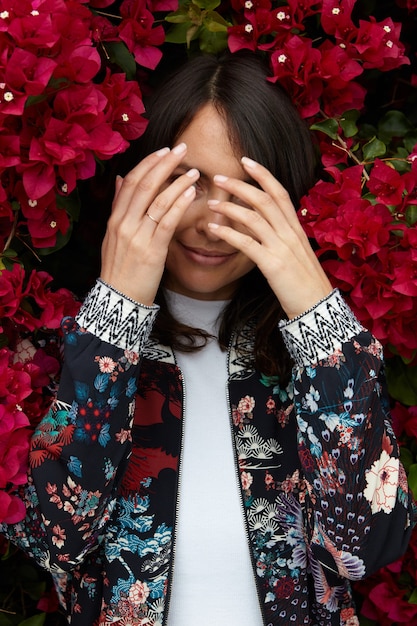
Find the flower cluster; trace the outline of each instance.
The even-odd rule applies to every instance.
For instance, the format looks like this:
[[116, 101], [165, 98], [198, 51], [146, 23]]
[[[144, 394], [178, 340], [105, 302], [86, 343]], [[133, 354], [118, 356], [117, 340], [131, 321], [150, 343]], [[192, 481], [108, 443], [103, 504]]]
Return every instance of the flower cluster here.
[[417, 232], [415, 225], [414, 209], [417, 202], [417, 162], [412, 163], [409, 170], [402, 174], [382, 160], [376, 158], [371, 168], [361, 164], [341, 169], [335, 166], [326, 168], [332, 179], [328, 181], [320, 180], [305, 198], [300, 213], [300, 218], [308, 235], [316, 240], [325, 270], [335, 286], [348, 294], [349, 302], [360, 320], [393, 354], [399, 354], [412, 363], [417, 357], [417, 338], [414, 326], [417, 315]]
[[[388, 71], [409, 63], [404, 46], [400, 41], [400, 25], [388, 17], [380, 21], [371, 16], [356, 23], [352, 20], [352, 13], [355, 3], [351, 0], [305, 0], [301, 2], [290, 0], [277, 6], [269, 0], [232, 0], [232, 5], [238, 16], [238, 24], [229, 28], [228, 47], [233, 51], [243, 48], [266, 51], [269, 55], [273, 72], [273, 79], [285, 87], [298, 107], [303, 118], [315, 116], [322, 110], [328, 117], [341, 114], [348, 109], [362, 110], [367, 89], [356, 79], [366, 70], [373, 69]], [[308, 29], [312, 16], [320, 16], [321, 30], [314, 39]]]
[[0, 0], [0, 26], [1, 48], [0, 73], [0, 238], [5, 242], [11, 231], [22, 236], [28, 233], [30, 245], [39, 249], [52, 248], [60, 242], [65, 242], [73, 215], [67, 198], [76, 191], [77, 181], [94, 177], [98, 160], [105, 160], [127, 149], [131, 140], [140, 136], [145, 128], [144, 107], [138, 82], [126, 79], [125, 71], [113, 72], [114, 64], [133, 63], [133, 79], [137, 63], [146, 68], [154, 68], [160, 60], [164, 33], [162, 26], [154, 26], [154, 17], [144, 0], [124, 0], [120, 7], [121, 21], [115, 26], [97, 10], [111, 3], [105, 0], [94, 0], [89, 8], [77, 0]]
[[0, 400], [0, 520], [12, 523], [21, 519], [24, 513], [24, 505], [12, 492], [14, 486], [25, 483], [29, 449], [30, 426], [35, 425], [46, 412], [52, 397], [52, 388], [60, 370], [58, 328], [64, 314], [74, 314], [79, 307], [68, 290], [62, 289], [52, 292], [49, 286], [51, 277], [44, 272], [33, 271], [28, 278], [22, 266], [15, 264], [12, 270], [3, 270], [0, 275]]

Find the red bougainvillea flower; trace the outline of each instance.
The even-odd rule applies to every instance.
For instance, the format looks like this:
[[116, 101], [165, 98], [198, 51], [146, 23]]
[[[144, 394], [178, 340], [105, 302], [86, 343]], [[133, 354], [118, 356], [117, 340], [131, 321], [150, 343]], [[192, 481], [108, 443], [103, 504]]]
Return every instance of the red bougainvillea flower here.
[[297, 106], [302, 117], [310, 117], [316, 115], [319, 110], [319, 98], [323, 89], [323, 83], [320, 73], [320, 65], [321, 55], [318, 49], [313, 48], [311, 40], [294, 35], [287, 40], [282, 48], [271, 53], [271, 64], [273, 72], [272, 82], [279, 82], [288, 92]]
[[[390, 573], [384, 569], [384, 575], [379, 574], [379, 581], [370, 590], [369, 588], [362, 607], [362, 614], [366, 617], [375, 620], [379, 626], [392, 626], [392, 624], [400, 624], [406, 626], [412, 626], [416, 623], [417, 615], [417, 605], [408, 602], [405, 597], [407, 589], [401, 587], [398, 580], [398, 576]], [[371, 584], [372, 580], [371, 578], [368, 584]]]
[[370, 173], [369, 179], [367, 182], [367, 187], [375, 196], [378, 201], [386, 203], [390, 205], [400, 205], [404, 190], [404, 184], [406, 180], [404, 176], [402, 177], [400, 173], [379, 159], [375, 159], [374, 165]]
[[147, 9], [145, 0], [124, 0], [120, 7], [120, 13], [123, 19], [119, 29], [119, 36], [121, 40], [125, 42], [129, 50], [134, 56], [138, 64], [147, 68], [154, 69], [159, 62], [162, 56], [162, 52], [158, 47], [164, 42], [165, 36], [164, 30], [162, 26], [153, 27], [154, 23], [154, 18], [151, 12]]
[[64, 315], [75, 315], [78, 311], [80, 305], [68, 289], [62, 288], [55, 291], [51, 291], [50, 286], [52, 278], [47, 272], [39, 271], [33, 271], [29, 278], [27, 290], [27, 295], [34, 300], [40, 310], [39, 325], [51, 329], [58, 329]]
[[145, 109], [138, 83], [131, 81], [127, 82], [124, 74], [112, 74], [107, 70], [106, 77], [101, 86], [101, 89], [107, 100], [105, 115], [111, 124], [112, 128], [119, 133], [126, 140], [133, 140], [143, 133], [147, 125], [147, 121], [143, 116]]
[[10, 495], [6, 490], [0, 489], [0, 520], [8, 524], [12, 524], [17, 522], [23, 519], [25, 515], [26, 509], [24, 504], [22, 500], [14, 495]]
[[50, 288], [52, 278], [48, 273], [33, 271], [27, 278], [24, 268], [16, 262], [10, 270], [3, 269], [0, 273], [0, 318], [13, 318], [13, 322], [23, 330], [33, 331], [43, 326], [53, 329], [57, 329], [64, 314], [73, 315], [78, 311], [79, 305], [71, 293], [65, 287], [52, 292]]
[[14, 264], [11, 270], [3, 270], [0, 274], [0, 318], [7, 317], [13, 317], [20, 305], [21, 300], [23, 296], [23, 284], [25, 277], [25, 272], [22, 266], [18, 264]]
[[405, 55], [405, 50], [404, 46], [400, 41], [401, 24], [395, 24], [391, 18], [387, 18], [381, 22], [378, 23], [374, 17], [370, 16], [369, 21], [360, 20], [356, 40], [354, 44], [357, 51], [360, 55], [365, 68], [379, 69], [383, 71], [391, 70], [398, 67], [403, 64], [410, 64], [410, 60]]
[[328, 34], [335, 36], [338, 42], [342, 41], [352, 35], [356, 33], [357, 29], [354, 24], [351, 18], [352, 10], [357, 0], [323, 0], [322, 4], [321, 19], [321, 24], [324, 31]]
[[[327, 172], [334, 178], [333, 182], [319, 181], [303, 200], [299, 215], [308, 236], [314, 238], [319, 246], [318, 254], [323, 257], [323, 266], [333, 284], [344, 292], [351, 306], [361, 322], [385, 345], [387, 354], [396, 353], [411, 361], [417, 358], [417, 336], [414, 330], [414, 321], [417, 315], [417, 229], [409, 225], [405, 219], [408, 203], [415, 204], [415, 192], [416, 178], [414, 170], [401, 174], [380, 160], [376, 160], [369, 174], [365, 174], [364, 166], [360, 165], [340, 170], [336, 167], [328, 167]], [[373, 194], [368, 198], [363, 196], [364, 191]]]

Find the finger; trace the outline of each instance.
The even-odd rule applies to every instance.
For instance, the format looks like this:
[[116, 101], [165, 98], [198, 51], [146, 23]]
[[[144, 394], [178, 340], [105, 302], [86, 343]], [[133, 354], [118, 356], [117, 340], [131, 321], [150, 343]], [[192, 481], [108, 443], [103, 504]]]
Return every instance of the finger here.
[[143, 215], [163, 184], [182, 160], [186, 152], [186, 145], [183, 142], [173, 149], [165, 148], [153, 153], [144, 159], [126, 175], [113, 207], [113, 219], [118, 220], [122, 219], [126, 214], [133, 213]]
[[[290, 225], [296, 229], [301, 228], [294, 206], [286, 189], [272, 174], [268, 169], [255, 161], [246, 157], [242, 157], [241, 162], [244, 168], [260, 186], [284, 211]], [[268, 204], [266, 209], [269, 209]]]
[[196, 168], [192, 168], [183, 174], [179, 176], [164, 189], [158, 193], [154, 200], [150, 203], [145, 215], [151, 216], [151, 220], [155, 223], [160, 223], [163, 218], [172, 208], [177, 199], [188, 190], [191, 194], [191, 187], [195, 191], [194, 185], [200, 176], [200, 172]]
[[[302, 246], [309, 255], [314, 255], [307, 237], [299, 221], [289, 195], [285, 189], [266, 168], [244, 156], [245, 163], [249, 161], [251, 165], [246, 167], [252, 179], [256, 181], [261, 188], [240, 180], [217, 175], [213, 178], [216, 185], [226, 190], [231, 194], [242, 199], [245, 204], [249, 205], [267, 221], [282, 241], [292, 241]], [[222, 204], [220, 209], [223, 211], [227, 208]]]
[[215, 235], [229, 244], [233, 248], [239, 250], [244, 254], [259, 267], [265, 258], [265, 254], [266, 248], [259, 242], [248, 232], [242, 232], [232, 227], [213, 222], [209, 222], [208, 227]]

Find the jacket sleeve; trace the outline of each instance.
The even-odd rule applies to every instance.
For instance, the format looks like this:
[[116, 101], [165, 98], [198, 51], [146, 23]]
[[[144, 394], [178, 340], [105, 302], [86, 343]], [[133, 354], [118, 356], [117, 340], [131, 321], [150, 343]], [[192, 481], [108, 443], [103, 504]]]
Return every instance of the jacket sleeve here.
[[400, 557], [405, 551], [416, 516], [416, 509], [409, 491], [405, 472], [399, 460], [398, 446], [392, 429], [388, 407], [381, 345], [370, 333], [363, 329], [336, 289], [315, 307], [300, 317], [280, 325], [287, 346], [296, 363], [293, 374], [298, 433], [298, 451], [307, 482], [307, 540], [313, 573], [324, 575], [331, 586], [336, 586], [338, 577], [358, 580]]
[[60, 572], [72, 569], [97, 542], [97, 538], [113, 507], [116, 490], [130, 452], [130, 433], [141, 350], [149, 335], [159, 307], [145, 307], [125, 297], [101, 281], [97, 281], [82, 307], [76, 319], [66, 318], [62, 325], [64, 333], [64, 364], [57, 397], [50, 411], [38, 426], [32, 438], [28, 484], [20, 490], [28, 511], [26, 517], [21, 523], [0, 526], [3, 532], [44, 567], [54, 572]]

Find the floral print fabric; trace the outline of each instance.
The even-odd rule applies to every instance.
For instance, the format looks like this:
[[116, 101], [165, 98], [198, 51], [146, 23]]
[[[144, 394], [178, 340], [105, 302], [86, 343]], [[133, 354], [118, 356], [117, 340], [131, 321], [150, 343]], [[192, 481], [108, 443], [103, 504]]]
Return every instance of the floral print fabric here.
[[[247, 357], [253, 338], [249, 328], [234, 339], [229, 355], [229, 392], [231, 425], [235, 444], [236, 470], [247, 528], [249, 548], [265, 625], [272, 625], [353, 626], [358, 624], [351, 596], [349, 580], [359, 580], [382, 565], [396, 559], [406, 548], [414, 513], [385, 404], [380, 346], [367, 332], [359, 332], [325, 358], [295, 367], [291, 383], [283, 390], [277, 380], [264, 377]], [[3, 531], [52, 573], [72, 625], [163, 625], [167, 621], [175, 534], [175, 517], [181, 449], [183, 392], [182, 377], [170, 348], [151, 344], [147, 317], [145, 341], [139, 341], [141, 354], [107, 343], [69, 319], [64, 323], [66, 357], [58, 399], [32, 438], [30, 482], [20, 491], [27, 508], [27, 518], [18, 524], [3, 527]]]

